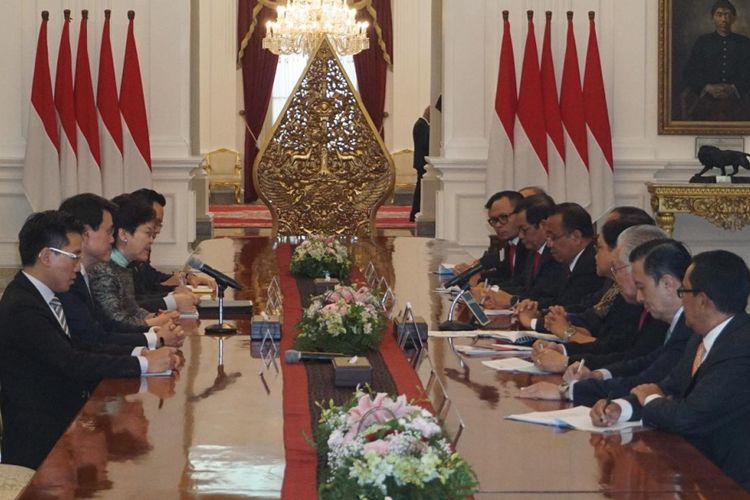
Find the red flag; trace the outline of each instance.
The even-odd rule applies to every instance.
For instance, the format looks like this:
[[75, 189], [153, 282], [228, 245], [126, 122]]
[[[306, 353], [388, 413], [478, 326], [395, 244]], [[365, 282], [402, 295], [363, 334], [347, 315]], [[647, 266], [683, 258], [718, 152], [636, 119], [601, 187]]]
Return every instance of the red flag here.
[[489, 141], [487, 179], [487, 195], [489, 196], [507, 186], [512, 186], [514, 177], [513, 167], [514, 157], [513, 148], [515, 120], [517, 107], [516, 78], [514, 56], [507, 9], [503, 13], [503, 34], [501, 46], [495, 101], [489, 131]]
[[612, 137], [598, 47], [594, 17], [594, 12], [589, 12], [589, 36], [584, 76], [583, 92], [584, 98], [584, 111], [586, 123], [591, 134], [589, 141], [591, 190], [592, 196], [592, 204], [590, 212], [594, 220], [600, 217], [614, 205], [613, 170]]
[[111, 12], [108, 8], [105, 12], [105, 20], [102, 35], [99, 63], [99, 68], [97, 88], [97, 106], [101, 123], [99, 130], [101, 151], [102, 190], [105, 196], [111, 198], [124, 192], [123, 177], [123, 142], [122, 125], [116, 83], [115, 71], [110, 38], [110, 18]]
[[80, 26], [75, 73], [75, 85], [74, 92], [77, 129], [78, 161], [78, 192], [90, 192], [98, 194], [102, 193], [101, 171], [100, 167], [101, 161], [97, 113], [94, 98], [87, 44], [87, 31], [88, 11], [83, 9]]
[[151, 186], [151, 173], [152, 169], [147, 115], [143, 88], [134, 33], [134, 11], [128, 11], [129, 23], [123, 65], [119, 104], [125, 126], [123, 133], [123, 145], [125, 188], [128, 191]]
[[72, 70], [72, 60], [69, 36], [70, 10], [66, 9], [64, 13], [65, 19], [61, 36], [56, 72], [55, 91], [55, 103], [60, 126], [60, 168], [63, 197], [68, 197], [78, 193], [77, 178], [77, 163], [76, 122]]
[[552, 57], [551, 36], [551, 21], [552, 13], [548, 11], [546, 17], [540, 70], [543, 96], [544, 115], [546, 128], [546, 132], [549, 143], [549, 170], [549, 194], [557, 200], [564, 200], [566, 191], [565, 184], [565, 154], [564, 137], [560, 111], [554, 66]]
[[560, 101], [561, 117], [564, 126], [566, 146], [566, 200], [577, 203], [584, 207], [589, 207], [591, 200], [588, 166], [588, 153], [585, 118], [582, 112], [584, 108], [583, 97], [576, 44], [573, 26], [573, 12], [569, 11], [567, 15], [567, 37], [562, 77]]
[[23, 175], [23, 187], [32, 210], [37, 211], [57, 208], [61, 200], [59, 161], [59, 141], [54, 100], [50, 75], [47, 38], [48, 11], [43, 11], [37, 46], [31, 93], [27, 139]]
[[530, 185], [538, 186], [544, 189], [548, 189], [548, 161], [546, 135], [546, 127], [544, 117], [543, 96], [537, 46], [535, 37], [533, 19], [533, 11], [527, 11], [528, 28], [519, 93], [517, 114], [521, 133], [515, 136], [514, 150], [515, 154], [515, 169], [514, 187], [519, 188]]

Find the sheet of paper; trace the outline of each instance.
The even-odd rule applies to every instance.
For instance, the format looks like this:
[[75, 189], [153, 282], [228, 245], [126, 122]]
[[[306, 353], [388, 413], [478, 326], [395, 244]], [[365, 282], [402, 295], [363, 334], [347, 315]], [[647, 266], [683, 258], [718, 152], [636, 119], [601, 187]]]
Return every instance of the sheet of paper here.
[[488, 361], [483, 361], [482, 364], [490, 368], [500, 371], [505, 371], [520, 372], [534, 374], [547, 374], [548, 372], [543, 371], [531, 362], [524, 360], [524, 359], [512, 357], [512, 358], [499, 359]]
[[451, 275], [455, 274], [455, 264], [441, 263], [438, 268], [437, 273], [437, 274], [442, 275]]
[[492, 348], [493, 347], [487, 347], [464, 345], [455, 345], [455, 350], [460, 353], [470, 357], [494, 357], [518, 355], [518, 351], [510, 350], [505, 351]]
[[517, 343], [529, 343], [539, 339], [555, 342], [561, 342], [561, 339], [553, 335], [529, 330], [509, 331], [493, 331], [493, 334], [498, 338], [504, 339], [510, 342]]
[[479, 332], [475, 330], [463, 331], [434, 331], [430, 330], [432, 331], [428, 331], [428, 336], [438, 338], [472, 338], [477, 337]]
[[542, 412], [533, 412], [522, 414], [509, 415], [505, 417], [506, 419], [537, 424], [561, 427], [567, 427], [579, 430], [598, 433], [615, 432], [630, 428], [642, 426], [642, 421], [628, 422], [619, 423], [611, 427], [602, 428], [594, 426], [591, 422], [589, 415], [590, 408], [583, 406], [578, 406], [566, 409]]
[[489, 316], [511, 316], [514, 312], [510, 309], [484, 309], [485, 314]]
[[519, 352], [530, 352], [534, 349], [528, 346], [524, 346], [509, 344], [492, 344], [492, 348], [498, 351]]

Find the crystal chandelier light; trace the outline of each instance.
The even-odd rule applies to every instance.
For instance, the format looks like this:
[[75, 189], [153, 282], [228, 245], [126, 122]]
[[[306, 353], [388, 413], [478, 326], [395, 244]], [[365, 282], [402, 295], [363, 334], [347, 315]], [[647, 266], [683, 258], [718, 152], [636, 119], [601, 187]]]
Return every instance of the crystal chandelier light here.
[[367, 35], [368, 22], [355, 22], [356, 9], [349, 8], [346, 0], [288, 0], [286, 4], [277, 6], [277, 20], [267, 22], [267, 31], [261, 46], [277, 55], [300, 54], [311, 54], [322, 36], [327, 36], [333, 47], [339, 55], [354, 55], [370, 47]]

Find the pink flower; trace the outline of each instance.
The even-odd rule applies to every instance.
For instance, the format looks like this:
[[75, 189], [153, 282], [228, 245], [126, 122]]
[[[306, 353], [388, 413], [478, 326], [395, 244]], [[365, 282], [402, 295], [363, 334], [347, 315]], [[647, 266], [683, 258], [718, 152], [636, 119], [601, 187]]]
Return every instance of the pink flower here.
[[326, 297], [326, 302], [329, 304], [335, 303], [339, 301], [341, 299], [341, 295], [337, 292], [333, 292], [329, 293]]
[[355, 297], [350, 288], [346, 287], [347, 288], [341, 288], [339, 291], [341, 297], [348, 303], [352, 301]]
[[383, 456], [387, 455], [389, 451], [389, 447], [387, 442], [382, 440], [377, 440], [372, 442], [364, 444], [364, 452], [370, 451], [374, 451], [378, 456]]

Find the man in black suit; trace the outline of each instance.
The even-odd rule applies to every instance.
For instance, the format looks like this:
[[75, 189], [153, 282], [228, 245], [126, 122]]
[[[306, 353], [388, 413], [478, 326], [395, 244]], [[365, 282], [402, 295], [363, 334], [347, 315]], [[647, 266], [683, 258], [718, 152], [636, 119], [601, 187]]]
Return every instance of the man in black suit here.
[[54, 294], [66, 291], [74, 281], [79, 267], [82, 227], [71, 215], [55, 211], [31, 214], [19, 232], [19, 250], [23, 268], [9, 284], [0, 302], [0, 383], [2, 387], [3, 448], [2, 462], [37, 468], [88, 396], [90, 390], [102, 377], [137, 377], [146, 372], [159, 372], [176, 366], [178, 358], [173, 348], [163, 348], [142, 353], [140, 357], [107, 355], [87, 352], [74, 347], [61, 304]]
[[430, 108], [429, 106], [424, 109], [423, 115], [415, 122], [412, 132], [414, 148], [413, 163], [413, 167], [416, 171], [417, 176], [416, 183], [409, 220], [413, 222], [417, 213], [420, 211], [421, 203], [421, 182], [422, 178], [426, 172], [425, 168], [426, 162], [425, 158], [429, 153], [430, 123]]
[[[546, 223], [546, 242], [554, 259], [562, 265], [564, 271], [558, 294], [551, 299], [540, 302], [528, 299], [518, 301], [508, 300], [509, 305], [514, 305], [519, 316], [522, 312], [525, 320], [531, 329], [537, 329], [537, 322], [541, 319], [540, 310], [550, 305], [560, 305], [572, 311], [580, 311], [592, 306], [597, 302], [597, 293], [602, 287], [605, 280], [596, 274], [594, 231], [590, 215], [577, 203], [561, 203], [556, 206], [553, 214], [548, 217]], [[501, 296], [500, 302], [504, 302]]]
[[153, 327], [146, 332], [145, 326], [140, 332], [132, 332], [132, 328], [109, 319], [91, 294], [86, 271], [98, 263], [109, 261], [113, 239], [113, 216], [117, 208], [115, 204], [97, 195], [90, 193], [82, 193], [66, 199], [60, 206], [60, 210], [71, 214], [83, 225], [82, 240], [81, 264], [75, 280], [68, 291], [57, 294], [62, 304], [73, 338], [89, 344], [113, 344], [134, 346], [146, 346], [153, 349], [160, 345], [179, 347], [182, 343], [184, 334], [181, 327], [174, 322], [162, 327]]
[[532, 385], [521, 391], [524, 397], [551, 399], [568, 398], [576, 404], [591, 406], [601, 398], [626, 396], [632, 388], [640, 384], [659, 381], [667, 375], [681, 357], [692, 331], [686, 326], [681, 301], [677, 293], [690, 261], [690, 255], [683, 244], [670, 239], [658, 239], [646, 242], [635, 249], [630, 255], [633, 281], [637, 289], [637, 300], [642, 303], [653, 318], [670, 325], [663, 344], [648, 354], [616, 362], [595, 370], [591, 369], [591, 358], [587, 353], [585, 367], [579, 360], [569, 365], [563, 377], [567, 384], [560, 386], [545, 382]]
[[619, 421], [642, 419], [645, 426], [680, 434], [743, 487], [750, 491], [750, 386], [747, 382], [750, 378], [750, 318], [745, 311], [750, 291], [750, 270], [739, 256], [722, 249], [698, 254], [688, 269], [678, 293], [682, 298], [686, 323], [696, 333], [688, 342], [683, 356], [668, 376], [658, 383], [643, 384], [632, 389], [630, 396], [612, 401], [600, 400], [591, 409], [591, 421], [598, 426], [609, 426]]

